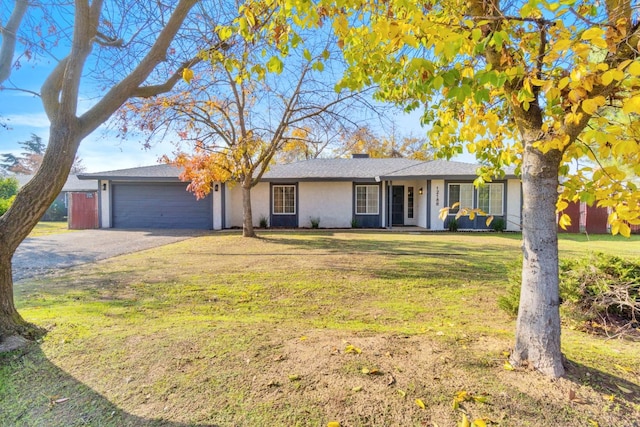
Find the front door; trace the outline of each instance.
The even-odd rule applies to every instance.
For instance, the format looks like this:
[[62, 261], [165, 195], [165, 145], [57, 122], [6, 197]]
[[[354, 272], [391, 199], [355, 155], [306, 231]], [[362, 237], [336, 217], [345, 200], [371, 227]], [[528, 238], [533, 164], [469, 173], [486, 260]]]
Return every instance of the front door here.
[[392, 225], [404, 225], [404, 186], [392, 186]]

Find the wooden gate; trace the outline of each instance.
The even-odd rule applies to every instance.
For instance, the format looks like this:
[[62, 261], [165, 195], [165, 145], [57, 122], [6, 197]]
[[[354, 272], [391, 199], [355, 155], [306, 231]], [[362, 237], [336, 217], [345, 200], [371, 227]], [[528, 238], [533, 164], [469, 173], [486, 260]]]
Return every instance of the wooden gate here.
[[97, 192], [69, 192], [69, 217], [68, 219], [69, 229], [96, 229], [99, 227], [98, 214], [98, 205]]

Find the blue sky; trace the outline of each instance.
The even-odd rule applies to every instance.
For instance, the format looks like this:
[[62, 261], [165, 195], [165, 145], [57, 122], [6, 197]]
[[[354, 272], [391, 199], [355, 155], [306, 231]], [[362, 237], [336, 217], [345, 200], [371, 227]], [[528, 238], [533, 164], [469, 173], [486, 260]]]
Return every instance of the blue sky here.
[[[104, 128], [100, 128], [84, 140], [80, 146], [78, 153], [88, 172], [95, 172], [155, 164], [162, 154], [171, 154], [173, 147], [170, 143], [158, 144], [150, 150], [145, 150], [140, 141], [131, 140], [121, 141], [113, 135], [109, 135]], [[33, 132], [47, 142], [49, 134], [49, 123], [39, 97], [23, 92], [3, 89], [0, 93], [0, 118], [8, 125], [9, 129], [0, 128], [0, 153], [20, 154], [21, 150], [18, 142], [30, 139]], [[39, 66], [28, 64], [12, 75], [12, 81], [16, 86], [39, 92], [39, 88], [50, 70], [51, 65], [47, 64]], [[84, 102], [85, 106], [89, 103]]]

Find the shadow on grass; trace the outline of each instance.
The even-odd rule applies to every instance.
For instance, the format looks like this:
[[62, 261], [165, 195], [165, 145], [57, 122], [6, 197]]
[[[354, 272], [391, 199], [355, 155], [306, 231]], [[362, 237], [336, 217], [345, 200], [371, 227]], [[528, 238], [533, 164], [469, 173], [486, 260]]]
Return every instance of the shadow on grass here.
[[566, 370], [566, 378], [578, 385], [587, 385], [591, 387], [595, 390], [606, 394], [615, 396], [619, 401], [625, 401], [636, 405], [640, 404], [640, 384], [634, 383], [619, 377], [582, 364], [578, 362], [570, 360], [565, 360], [564, 363]]
[[140, 417], [129, 413], [120, 408], [100, 394], [50, 362], [37, 344], [31, 344], [23, 349], [0, 354], [0, 426], [38, 426], [61, 427], [90, 425], [95, 426], [139, 426], [146, 427], [157, 426], [184, 427], [188, 426], [217, 427], [217, 424], [201, 424], [191, 423], [187, 424], [171, 421], [158, 414], [158, 418], [152, 419]]

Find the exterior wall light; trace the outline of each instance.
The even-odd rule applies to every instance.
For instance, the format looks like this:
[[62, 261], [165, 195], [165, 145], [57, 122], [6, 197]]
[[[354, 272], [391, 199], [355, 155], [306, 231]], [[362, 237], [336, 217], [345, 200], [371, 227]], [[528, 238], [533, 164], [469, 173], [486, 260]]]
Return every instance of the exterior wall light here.
[[105, 191], [107, 190], [107, 185], [108, 184], [104, 183], [102, 185], [102, 190]]
[[214, 186], [214, 191], [217, 192], [219, 191], [219, 186], [220, 185], [216, 184]]
[[419, 189], [418, 191], [420, 196], [421, 195], [423, 194], [423, 188], [422, 187], [420, 188]]

